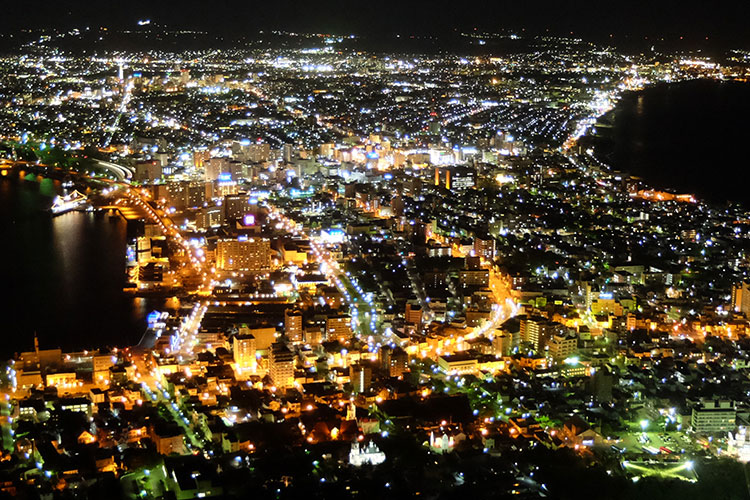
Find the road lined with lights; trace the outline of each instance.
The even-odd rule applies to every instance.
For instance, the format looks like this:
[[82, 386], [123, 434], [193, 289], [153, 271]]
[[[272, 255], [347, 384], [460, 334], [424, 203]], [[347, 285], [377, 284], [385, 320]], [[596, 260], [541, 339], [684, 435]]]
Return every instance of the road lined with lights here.
[[289, 219], [275, 206], [268, 204], [269, 211], [273, 219], [277, 219], [284, 229], [295, 235], [302, 235], [310, 241], [311, 247], [320, 265], [321, 270], [335, 285], [342, 294], [350, 310], [352, 322], [352, 330], [355, 336], [366, 341], [372, 350], [379, 345], [376, 341], [377, 331], [377, 313], [371, 296], [366, 296], [357, 281], [341, 269], [340, 265], [332, 256], [330, 252], [326, 247]]
[[[497, 267], [491, 262], [482, 257], [480, 257], [481, 267], [489, 271], [489, 287], [492, 293], [493, 299], [492, 311], [488, 319], [482, 325], [475, 327], [473, 331], [465, 338], [469, 339], [484, 335], [499, 327], [505, 320], [518, 314], [519, 310], [519, 306], [513, 298], [507, 276], [501, 273]], [[462, 250], [461, 246], [452, 245], [452, 251], [454, 255], [463, 258], [467, 257], [468, 253]]]
[[208, 307], [206, 302], [200, 302], [195, 304], [190, 314], [182, 320], [179, 330], [173, 337], [171, 349], [172, 354], [178, 356], [178, 361], [182, 361], [185, 359], [191, 359], [194, 355], [193, 349], [198, 343], [197, 335], [200, 329], [201, 323]]

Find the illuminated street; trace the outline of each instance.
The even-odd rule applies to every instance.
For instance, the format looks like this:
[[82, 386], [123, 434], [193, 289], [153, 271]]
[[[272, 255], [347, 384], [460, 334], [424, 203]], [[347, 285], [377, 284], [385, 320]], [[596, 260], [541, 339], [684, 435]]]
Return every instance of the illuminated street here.
[[47, 5], [8, 4], [0, 25], [0, 217], [5, 363], [0, 371], [0, 497], [39, 499], [399, 499], [750, 499], [750, 199], [743, 180], [750, 109], [749, 8], [714, 4], [648, 5], [473, 3], [269, 3], [128, 2], [84, 6], [65, 0]]

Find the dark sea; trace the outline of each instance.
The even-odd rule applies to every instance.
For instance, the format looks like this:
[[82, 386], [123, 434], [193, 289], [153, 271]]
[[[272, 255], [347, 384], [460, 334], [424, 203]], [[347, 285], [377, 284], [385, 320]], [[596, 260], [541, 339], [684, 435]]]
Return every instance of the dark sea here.
[[747, 183], [750, 178], [750, 83], [696, 80], [673, 84], [660, 84], [635, 93], [627, 93], [613, 112], [603, 118], [604, 127], [597, 127], [597, 156], [616, 169], [641, 177], [647, 182], [658, 188], [669, 188], [673, 191], [696, 194], [699, 198], [721, 204], [731, 201], [740, 203], [750, 209], [750, 190]]
[[70, 212], [53, 218], [46, 209], [51, 205], [52, 198], [60, 189], [59, 182], [48, 179], [37, 182], [3, 177], [0, 181], [0, 283], [2, 290], [0, 301], [0, 360], [8, 359], [18, 352], [33, 350], [33, 335], [37, 332], [41, 349], [61, 347], [65, 350], [89, 349], [104, 346], [127, 346], [138, 342], [146, 327], [146, 317], [151, 310], [163, 306], [163, 301], [134, 297], [122, 291], [125, 280], [126, 223], [121, 219], [87, 212]]

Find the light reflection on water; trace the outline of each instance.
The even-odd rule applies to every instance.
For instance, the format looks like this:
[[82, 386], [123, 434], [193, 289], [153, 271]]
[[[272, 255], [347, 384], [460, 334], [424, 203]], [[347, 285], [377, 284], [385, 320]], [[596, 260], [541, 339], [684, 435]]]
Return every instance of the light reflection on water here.
[[8, 358], [16, 352], [32, 349], [34, 331], [38, 333], [41, 348], [59, 347], [69, 350], [111, 345], [125, 346], [138, 342], [146, 326], [146, 317], [151, 310], [175, 305], [174, 301], [148, 298], [137, 298], [124, 292], [125, 270], [126, 223], [120, 219], [112, 219], [102, 214], [72, 212], [53, 218], [43, 210], [51, 204], [49, 193], [58, 193], [60, 183], [46, 182], [41, 183], [2, 179], [0, 184], [0, 282], [9, 293], [0, 303], [0, 315], [3, 319], [3, 341], [0, 345], [0, 359]]

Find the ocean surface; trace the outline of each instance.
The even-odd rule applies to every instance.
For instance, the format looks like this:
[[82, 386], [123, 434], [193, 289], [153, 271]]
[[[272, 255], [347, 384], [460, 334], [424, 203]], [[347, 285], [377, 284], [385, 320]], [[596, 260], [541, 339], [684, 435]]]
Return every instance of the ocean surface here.
[[33, 350], [33, 338], [36, 331], [42, 349], [59, 347], [68, 350], [88, 349], [103, 346], [127, 346], [138, 342], [146, 328], [146, 317], [150, 311], [164, 305], [164, 301], [134, 297], [122, 291], [125, 279], [126, 222], [118, 218], [110, 219], [107, 215], [82, 212], [71, 212], [55, 217], [45, 210], [51, 205], [52, 197], [61, 190], [58, 182], [46, 179], [40, 183], [4, 177], [0, 182], [0, 282], [3, 292], [0, 301], [0, 360], [8, 359], [18, 352]]
[[659, 188], [670, 188], [676, 192], [696, 194], [699, 198], [722, 204], [728, 201], [737, 202], [750, 209], [750, 191], [745, 180], [750, 176], [750, 83], [696, 80], [674, 84], [659, 84], [636, 93], [627, 93], [612, 112], [602, 119], [606, 127], [598, 127], [597, 155], [616, 169], [641, 177], [647, 182]]

